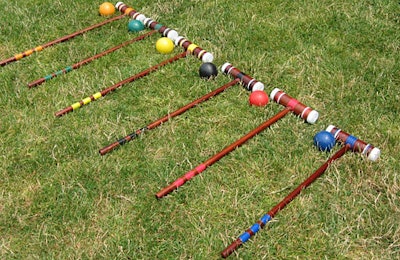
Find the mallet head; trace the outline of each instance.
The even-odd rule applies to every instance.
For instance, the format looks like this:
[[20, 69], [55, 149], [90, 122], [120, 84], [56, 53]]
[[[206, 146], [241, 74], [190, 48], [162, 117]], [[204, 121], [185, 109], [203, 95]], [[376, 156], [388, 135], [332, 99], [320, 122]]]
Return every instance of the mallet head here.
[[374, 161], [375, 161], [379, 158], [381, 153], [380, 149], [377, 148], [363, 141], [358, 138], [347, 133], [333, 125], [329, 125], [326, 130], [332, 133], [337, 141], [339, 141], [345, 144], [349, 144], [353, 152], [359, 152], [366, 156], [369, 160]]
[[264, 84], [247, 75], [236, 68], [229, 63], [226, 63], [222, 65], [221, 70], [223, 73], [232, 75], [235, 78], [239, 78], [241, 83], [242, 83], [245, 88], [250, 91], [263, 90], [264, 90]]
[[275, 88], [270, 94], [270, 99], [273, 100], [279, 104], [280, 104], [291, 109], [295, 114], [299, 116], [307, 122], [311, 124], [313, 124], [318, 120], [319, 114], [316, 110], [311, 109], [311, 108], [306, 106], [300, 102], [296, 99], [288, 95], [284, 92], [278, 88]]

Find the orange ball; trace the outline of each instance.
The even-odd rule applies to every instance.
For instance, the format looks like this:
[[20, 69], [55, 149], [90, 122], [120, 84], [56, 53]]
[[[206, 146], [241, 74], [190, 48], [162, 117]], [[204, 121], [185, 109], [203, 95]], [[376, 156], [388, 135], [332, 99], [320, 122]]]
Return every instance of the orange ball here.
[[109, 16], [114, 14], [115, 12], [115, 8], [113, 4], [109, 2], [103, 2], [99, 7], [99, 14], [102, 16]]

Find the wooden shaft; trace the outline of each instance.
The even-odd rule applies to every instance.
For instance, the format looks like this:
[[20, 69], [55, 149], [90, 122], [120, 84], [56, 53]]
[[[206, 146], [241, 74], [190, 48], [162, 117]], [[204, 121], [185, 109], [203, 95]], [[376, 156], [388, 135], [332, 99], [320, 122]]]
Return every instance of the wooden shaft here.
[[136, 42], [144, 39], [157, 32], [155, 31], [154, 30], [127, 41], [121, 44], [111, 48], [105, 51], [92, 56], [74, 64], [63, 69], [48, 75], [44, 77], [29, 83], [28, 82], [28, 87], [31, 88], [39, 85], [53, 78], [59, 76], [57, 75], [65, 74], [75, 69], [77, 69], [84, 65], [85, 65], [97, 59], [117, 50], [121, 48], [134, 42]]
[[286, 114], [290, 112], [290, 109], [286, 108], [285, 108], [263, 123], [230, 145], [228, 146], [218, 153], [203, 163], [208, 166], [209, 166], [220, 160], [223, 157], [255, 136], [279, 120], [283, 118]]
[[171, 58], [164, 61], [145, 70], [139, 73], [120, 82], [108, 88], [101, 91], [102, 96], [104, 96], [115, 90], [121, 86], [125, 84], [129, 83], [145, 76], [146, 76], [152, 72], [158, 70], [159, 68], [178, 60], [187, 56], [187, 52], [185, 51]]
[[279, 203], [274, 207], [258, 221], [251, 227], [247, 230], [233, 242], [228, 246], [221, 252], [221, 256], [224, 258], [228, 257], [231, 254], [238, 248], [256, 234], [259, 230], [265, 226], [267, 222], [271, 220], [275, 215], [287, 205], [296, 197], [300, 194], [302, 190], [306, 188], [314, 182], [318, 178], [324, 173], [331, 163], [341, 157], [350, 149], [350, 145], [345, 145], [331, 157], [311, 175], [304, 181], [294, 190], [288, 195]]
[[240, 81], [236, 79], [207, 94], [192, 102], [157, 120], [140, 129], [139, 129], [132, 133], [105, 147], [99, 150], [100, 155], [103, 155], [128, 142], [135, 138], [139, 135], [143, 133], [144, 130], [149, 130], [157, 127], [168, 120], [181, 114], [201, 103], [209, 99], [214, 96], [215, 96], [224, 91], [228, 88], [238, 83]]
[[123, 18], [125, 16], [124, 14], [109, 19], [99, 23], [73, 33], [54, 40], [38, 46], [29, 50], [23, 52], [15, 55], [14, 56], [2, 61], [0, 61], [0, 66], [4, 66], [12, 62], [14, 62], [30, 55], [36, 52], [42, 51], [44, 49], [51, 46], [71, 39], [77, 36], [94, 29], [102, 26], [109, 23]]
[[115, 84], [112, 86], [94, 94], [80, 101], [75, 103], [70, 106], [59, 111], [55, 113], [55, 116], [59, 117], [64, 115], [77, 109], [110, 93], [123, 85], [134, 81], [147, 75], [163, 66], [164, 66], [177, 60], [186, 56], [187, 52], [185, 51], [171, 58], [151, 67], [143, 71]]
[[344, 155], [350, 148], [350, 146], [349, 145], [345, 145], [332, 156], [311, 175], [294, 190], [288, 195], [279, 203], [268, 212], [268, 215], [272, 218], [281, 210], [287, 205], [296, 197], [301, 193], [301, 191], [309, 186], [318, 178], [323, 174], [332, 162], [338, 159]]
[[254, 129], [244, 136], [225, 148], [221, 151], [193, 169], [189, 171], [173, 182], [173, 183], [159, 191], [156, 195], [156, 198], [161, 198], [165, 196], [202, 172], [208, 167], [210, 166], [235, 149], [240, 146], [253, 137], [282, 118], [291, 111], [289, 108], [285, 108], [269, 119]]

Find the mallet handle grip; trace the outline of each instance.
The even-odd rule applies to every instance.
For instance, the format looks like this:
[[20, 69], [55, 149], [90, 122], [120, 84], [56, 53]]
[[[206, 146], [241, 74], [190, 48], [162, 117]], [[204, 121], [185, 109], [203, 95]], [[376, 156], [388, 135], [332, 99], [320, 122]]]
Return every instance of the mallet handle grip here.
[[45, 82], [46, 80], [47, 79], [43, 77], [43, 78], [38, 79], [32, 82], [28, 83], [28, 87], [31, 88], [39, 85]]
[[178, 188], [173, 184], [173, 183], [168, 186], [164, 188], [158, 192], [157, 192], [155, 196], [156, 196], [157, 199], [159, 199], [165, 196], [170, 193], [176, 189]]
[[238, 238], [233, 242], [221, 252], [221, 254], [222, 258], [226, 258], [231, 254], [238, 248], [243, 244], [241, 240]]
[[67, 107], [61, 110], [56, 112], [55, 115], [57, 117], [59, 117], [63, 115], [73, 111], [73, 107], [72, 106], [68, 106], [70, 107]]
[[329, 125], [326, 130], [334, 135], [335, 139], [345, 144], [349, 144], [353, 152], [357, 152], [361, 153], [366, 156], [369, 160], [374, 161], [375, 161], [379, 158], [380, 154], [380, 149], [377, 148], [372, 145], [365, 142], [356, 137], [351, 135], [336, 127], [337, 126]]
[[281, 90], [277, 88], [275, 88], [271, 93], [270, 95], [270, 99], [273, 100], [279, 104], [289, 108], [297, 115], [308, 122], [308, 123], [313, 124], [318, 120], [319, 114], [317, 111], [312, 109], [313, 108], [308, 107], [296, 99], [290, 96]]
[[116, 147], [120, 146], [120, 142], [118, 141], [115, 142], [99, 150], [100, 155], [103, 155], [115, 149]]
[[205, 170], [209, 165], [202, 163], [193, 169], [189, 171], [169, 185], [161, 190], [157, 193], [156, 194], [156, 198], [160, 199], [161, 198], [167, 195], [176, 189], [183, 185], [188, 181]]

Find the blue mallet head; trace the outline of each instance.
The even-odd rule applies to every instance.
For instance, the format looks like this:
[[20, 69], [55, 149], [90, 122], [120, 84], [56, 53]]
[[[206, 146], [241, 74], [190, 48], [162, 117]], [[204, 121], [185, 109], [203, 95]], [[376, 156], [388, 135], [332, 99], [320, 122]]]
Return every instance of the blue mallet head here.
[[334, 146], [336, 142], [334, 135], [327, 131], [324, 130], [319, 132], [314, 136], [313, 141], [314, 139], [314, 144], [320, 151], [324, 151], [329, 152]]

